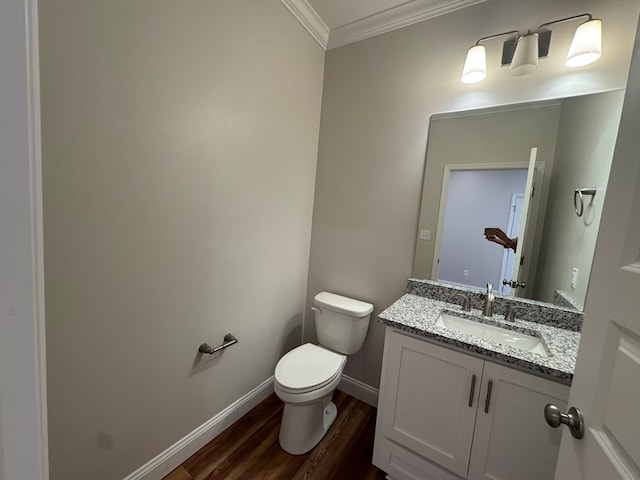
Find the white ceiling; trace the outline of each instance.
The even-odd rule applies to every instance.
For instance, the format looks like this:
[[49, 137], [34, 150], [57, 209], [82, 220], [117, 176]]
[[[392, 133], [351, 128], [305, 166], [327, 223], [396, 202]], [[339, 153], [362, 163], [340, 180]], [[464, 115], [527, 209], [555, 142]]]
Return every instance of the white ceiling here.
[[394, 30], [487, 0], [280, 0], [318, 42], [323, 48], [331, 49]]

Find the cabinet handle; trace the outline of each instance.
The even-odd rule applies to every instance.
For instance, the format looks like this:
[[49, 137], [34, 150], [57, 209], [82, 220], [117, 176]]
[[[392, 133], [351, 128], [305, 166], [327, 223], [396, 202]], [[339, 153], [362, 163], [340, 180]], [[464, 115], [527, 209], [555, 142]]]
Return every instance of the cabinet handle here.
[[490, 401], [493, 383], [492, 380], [488, 380], [487, 391], [484, 411], [487, 415], [488, 414], [490, 405]]
[[472, 407], [474, 395], [476, 379], [476, 375], [474, 373], [472, 376], [470, 391], [469, 396], [468, 406], [471, 407]]

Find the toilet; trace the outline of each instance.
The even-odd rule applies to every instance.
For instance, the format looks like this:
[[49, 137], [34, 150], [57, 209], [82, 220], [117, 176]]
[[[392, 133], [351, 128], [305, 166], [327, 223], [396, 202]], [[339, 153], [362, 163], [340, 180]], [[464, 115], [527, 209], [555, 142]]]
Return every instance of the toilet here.
[[348, 355], [355, 353], [361, 349], [367, 332], [373, 305], [357, 300], [327, 292], [321, 292], [314, 297], [315, 327], [319, 345], [308, 343], [302, 345], [285, 354], [276, 365], [274, 385], [274, 391], [285, 404], [280, 428], [279, 441], [282, 448], [290, 454], [298, 455], [306, 453], [319, 443], [337, 416], [337, 408], [331, 400], [334, 391], [340, 381]]

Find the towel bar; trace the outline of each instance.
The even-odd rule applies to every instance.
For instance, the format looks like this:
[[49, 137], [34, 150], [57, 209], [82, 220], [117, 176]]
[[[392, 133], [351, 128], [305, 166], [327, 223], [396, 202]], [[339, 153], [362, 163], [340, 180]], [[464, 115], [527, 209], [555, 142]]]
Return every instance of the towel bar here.
[[201, 344], [199, 348], [199, 353], [211, 354], [215, 353], [228, 347], [238, 342], [238, 340], [233, 334], [229, 333], [224, 336], [224, 343], [216, 347], [211, 347], [206, 343]]

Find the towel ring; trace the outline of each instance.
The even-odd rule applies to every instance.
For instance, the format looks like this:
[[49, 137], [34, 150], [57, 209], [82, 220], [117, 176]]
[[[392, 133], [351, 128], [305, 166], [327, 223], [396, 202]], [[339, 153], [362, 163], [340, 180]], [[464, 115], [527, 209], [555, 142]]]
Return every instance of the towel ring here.
[[578, 217], [582, 216], [584, 212], [584, 194], [589, 196], [594, 197], [596, 193], [596, 187], [591, 187], [587, 188], [576, 189], [574, 192], [574, 204], [575, 212]]

